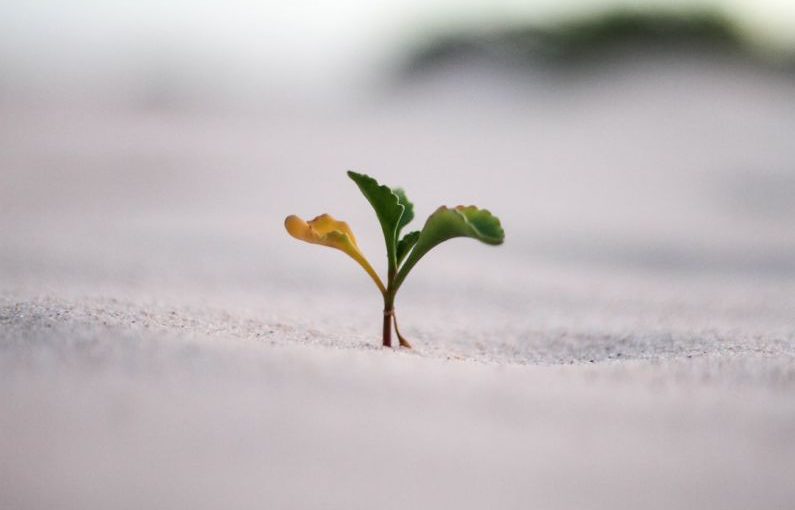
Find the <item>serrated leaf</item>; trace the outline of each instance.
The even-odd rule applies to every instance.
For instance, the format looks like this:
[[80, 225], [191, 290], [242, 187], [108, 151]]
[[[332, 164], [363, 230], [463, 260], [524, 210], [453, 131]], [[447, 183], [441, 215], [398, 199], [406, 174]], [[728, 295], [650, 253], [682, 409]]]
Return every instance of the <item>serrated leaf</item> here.
[[343, 221], [339, 221], [327, 214], [323, 214], [307, 222], [295, 215], [288, 216], [284, 222], [287, 232], [295, 238], [310, 243], [331, 247], [342, 251], [354, 259], [371, 277], [382, 293], [386, 292], [383, 282], [362, 253], [348, 224]]
[[412, 248], [416, 243], [420, 235], [420, 231], [414, 231], [407, 234], [398, 242], [397, 247], [396, 253], [397, 261], [398, 267], [404, 259], [408, 254]]
[[469, 237], [491, 245], [500, 245], [504, 239], [504, 232], [497, 217], [492, 215], [488, 210], [478, 208], [474, 206], [460, 206], [453, 208], [442, 206], [429, 216], [410, 254], [401, 268], [396, 278], [395, 287], [399, 287], [411, 269], [426, 253], [439, 244], [447, 240], [458, 237]]
[[398, 198], [400, 204], [404, 206], [404, 211], [399, 222], [397, 230], [397, 236], [398, 238], [403, 227], [404, 227], [414, 219], [414, 205], [410, 202], [402, 188], [394, 188], [392, 191]]
[[351, 171], [347, 171], [348, 176], [353, 180], [370, 203], [376, 213], [384, 235], [388, 260], [391, 267], [397, 267], [396, 256], [397, 235], [399, 227], [405, 208], [400, 202], [400, 198], [389, 187], [379, 184], [376, 180], [369, 176]]

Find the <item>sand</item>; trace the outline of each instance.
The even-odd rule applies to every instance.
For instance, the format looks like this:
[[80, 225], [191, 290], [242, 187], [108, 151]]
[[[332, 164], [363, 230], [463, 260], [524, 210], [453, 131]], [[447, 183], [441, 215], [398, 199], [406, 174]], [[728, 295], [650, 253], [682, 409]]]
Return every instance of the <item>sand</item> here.
[[[685, 66], [654, 82], [629, 74], [610, 95], [596, 84], [589, 90], [532, 91], [520, 101], [502, 91], [472, 107], [466, 92], [442, 102], [414, 91], [376, 107], [306, 116], [282, 112], [247, 119], [189, 113], [6, 107], [0, 142], [0, 507], [17, 509], [264, 508], [738, 508], [791, 508], [795, 497], [795, 240], [791, 139], [795, 121], [792, 83], [720, 68], [695, 73]], [[328, 212], [351, 223], [371, 261], [380, 269], [383, 251], [376, 221], [344, 171], [351, 167], [407, 189], [421, 219], [440, 204], [477, 203], [500, 215], [508, 235], [505, 246], [494, 248], [461, 239], [442, 246], [416, 267], [397, 300], [401, 329], [417, 347], [411, 351], [379, 348], [380, 298], [364, 273], [342, 254], [292, 241], [281, 229], [284, 215]]]

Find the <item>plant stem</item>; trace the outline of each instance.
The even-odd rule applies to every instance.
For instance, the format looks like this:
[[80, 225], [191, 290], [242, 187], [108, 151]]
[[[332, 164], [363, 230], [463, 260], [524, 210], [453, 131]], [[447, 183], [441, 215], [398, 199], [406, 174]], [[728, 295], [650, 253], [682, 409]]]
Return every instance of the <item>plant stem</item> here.
[[391, 347], [393, 314], [394, 314], [394, 306], [395, 292], [393, 289], [393, 284], [397, 272], [395, 266], [390, 262], [388, 269], [387, 287], [385, 292], [383, 293], [384, 299], [383, 326], [382, 333], [383, 337], [383, 341], [382, 345], [385, 347]]
[[392, 316], [392, 310], [385, 309], [383, 316], [383, 347], [391, 347]]
[[383, 347], [391, 347], [392, 326], [394, 310], [394, 300], [395, 294], [392, 288], [392, 283], [394, 279], [394, 272], [389, 270], [388, 281], [386, 292], [383, 294], [384, 298], [383, 327]]
[[410, 349], [412, 349], [410, 342], [403, 337], [400, 332], [398, 327], [397, 320], [395, 312], [393, 307], [392, 317], [395, 331], [398, 338], [400, 347]]
[[397, 323], [394, 306], [395, 291], [393, 290], [384, 293], [383, 333], [383, 347], [391, 347], [392, 331], [392, 327], [393, 325], [398, 338], [400, 347], [411, 349], [412, 347], [410, 343], [400, 334]]

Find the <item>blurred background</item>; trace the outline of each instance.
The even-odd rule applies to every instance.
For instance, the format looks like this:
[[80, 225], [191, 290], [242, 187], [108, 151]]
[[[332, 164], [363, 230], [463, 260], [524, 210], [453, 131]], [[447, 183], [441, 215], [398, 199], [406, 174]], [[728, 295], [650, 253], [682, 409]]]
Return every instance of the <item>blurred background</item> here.
[[[421, 0], [351, 1], [155, 0], [1, 0], [0, 5], [0, 508], [262, 508], [358, 508], [367, 500], [375, 508], [543, 508], [792, 508], [795, 440], [795, 1]], [[284, 216], [329, 213], [351, 225], [366, 256], [383, 272], [385, 247], [374, 213], [345, 173], [350, 168], [404, 189], [415, 205], [414, 231], [438, 205], [476, 204], [498, 215], [507, 240], [498, 249], [460, 238], [438, 247], [413, 270], [396, 300], [402, 331], [416, 347], [411, 353], [380, 350], [381, 300], [367, 276], [342, 254], [297, 242], [284, 232]]]
[[[498, 212], [506, 226], [509, 266], [528, 273], [582, 271], [618, 271], [623, 273], [770, 283], [795, 278], [795, 4], [784, 0], [644, 1], [393, 0], [380, 2], [155, 1], [9, 1], [0, 4], [0, 224], [3, 238], [0, 263], [5, 281], [25, 285], [43, 281], [68, 287], [82, 283], [134, 286], [159, 284], [261, 290], [263, 285], [294, 286], [310, 280], [331, 288], [337, 277], [311, 263], [322, 255], [285, 238], [281, 219], [292, 212], [308, 218], [325, 211], [352, 222], [372, 260], [384, 252], [372, 215], [343, 172], [352, 168], [405, 188], [418, 207], [418, 223], [439, 204], [474, 203]], [[462, 255], [450, 250], [450, 262], [428, 262], [439, 272], [459, 276], [471, 262], [493, 260], [482, 251]], [[345, 279], [357, 270], [339, 263]]]

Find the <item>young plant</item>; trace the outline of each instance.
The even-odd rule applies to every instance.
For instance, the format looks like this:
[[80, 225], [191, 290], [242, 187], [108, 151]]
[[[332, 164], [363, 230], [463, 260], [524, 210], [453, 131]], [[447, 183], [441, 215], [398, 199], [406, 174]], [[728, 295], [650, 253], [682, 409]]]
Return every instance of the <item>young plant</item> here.
[[375, 211], [385, 237], [387, 260], [387, 279], [385, 284], [359, 249], [354, 235], [347, 223], [335, 219], [325, 213], [308, 222], [294, 215], [285, 218], [285, 226], [288, 233], [297, 239], [307, 242], [335, 248], [344, 252], [352, 258], [365, 270], [375, 283], [382, 295], [384, 303], [383, 320], [383, 345], [391, 348], [393, 323], [401, 347], [411, 348], [410, 343], [399, 333], [394, 305], [396, 294], [408, 274], [420, 259], [434, 247], [447, 240], [457, 237], [469, 237], [491, 245], [498, 245], [503, 242], [504, 233], [499, 220], [488, 211], [474, 206], [440, 207], [428, 217], [421, 231], [413, 231], [401, 236], [401, 232], [414, 217], [413, 206], [402, 189], [390, 189], [369, 176], [349, 171], [348, 175], [357, 185]]

